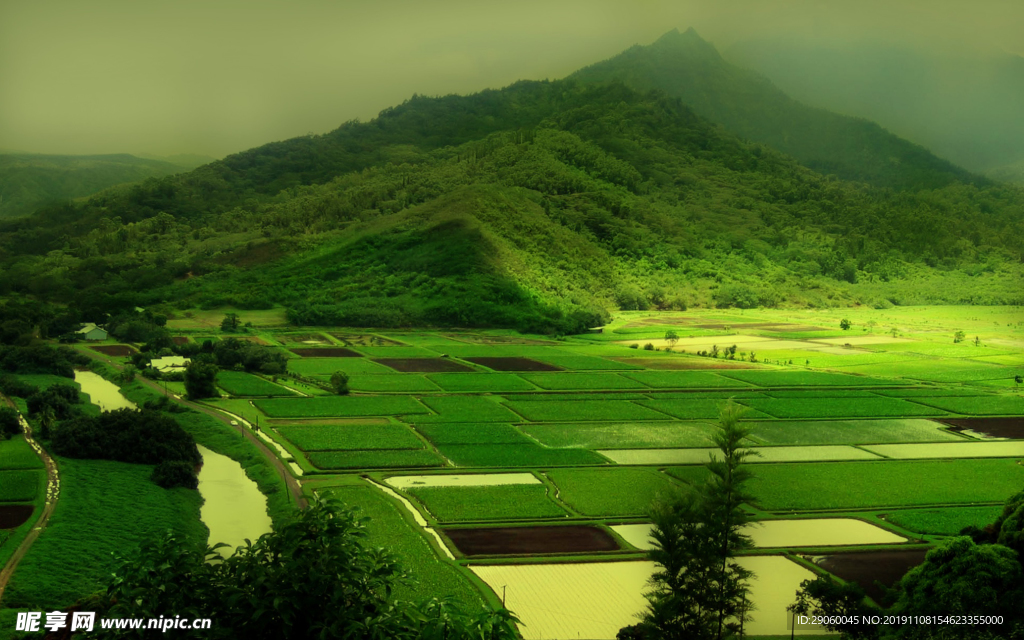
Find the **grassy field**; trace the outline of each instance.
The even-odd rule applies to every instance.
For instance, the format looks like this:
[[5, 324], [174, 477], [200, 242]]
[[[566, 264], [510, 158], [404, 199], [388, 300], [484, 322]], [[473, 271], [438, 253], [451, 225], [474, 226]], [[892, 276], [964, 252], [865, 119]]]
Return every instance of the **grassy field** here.
[[643, 371], [626, 373], [624, 375], [647, 386], [655, 388], [690, 389], [688, 388], [705, 389], [728, 388], [752, 388], [751, 384], [713, 373], [702, 371]]
[[26, 502], [34, 500], [45, 488], [45, 475], [41, 470], [25, 469], [17, 469], [13, 470], [0, 470], [0, 495], [5, 502]]
[[445, 391], [458, 392], [511, 392], [536, 390], [535, 386], [515, 374], [503, 373], [439, 373], [427, 376], [432, 382]]
[[514, 427], [508, 424], [492, 423], [427, 423], [418, 424], [416, 428], [435, 444], [522, 444], [531, 443], [531, 440]]
[[536, 422], [565, 421], [599, 421], [603, 420], [616, 421], [668, 420], [669, 416], [629, 401], [619, 400], [525, 400], [508, 402], [506, 405], [528, 420]]
[[412, 572], [412, 583], [398, 585], [395, 594], [400, 599], [420, 601], [443, 594], [468, 607], [480, 607], [483, 603], [481, 595], [466, 575], [453, 565], [440, 558], [423, 537], [418, 528], [403, 515], [403, 508], [387, 497], [381, 490], [368, 486], [349, 485], [327, 488], [324, 493], [338, 500], [348, 507], [357, 509], [360, 516], [367, 517], [366, 530], [369, 535], [368, 543], [372, 546], [383, 547], [395, 555], [402, 567]]
[[281, 426], [276, 429], [280, 434], [304, 451], [350, 450], [373, 449], [424, 449], [424, 444], [407, 426], [398, 424], [330, 426], [326, 425]]
[[946, 411], [933, 407], [896, 398], [877, 397], [875, 398], [835, 398], [824, 400], [816, 398], [794, 398], [740, 399], [741, 403], [770, 416], [778, 418], [851, 418], [937, 416], [946, 415]]
[[709, 437], [714, 429], [710, 424], [698, 422], [679, 422], [671, 424], [655, 423], [584, 423], [580, 424], [564, 423], [548, 423], [523, 426], [523, 431], [543, 444], [553, 447], [578, 447], [588, 449], [698, 447], [710, 445]]
[[886, 521], [916, 532], [925, 534], [956, 535], [966, 527], [971, 526], [982, 528], [994, 522], [1003, 510], [1002, 506], [988, 506], [984, 507], [961, 507], [937, 509], [902, 509], [890, 511], [883, 516]]
[[505, 486], [471, 487], [433, 487], [409, 489], [408, 493], [416, 498], [441, 523], [488, 520], [504, 520], [565, 517], [568, 513], [549, 498], [547, 486], [541, 485], [509, 485]]
[[558, 488], [560, 499], [572, 508], [584, 515], [593, 516], [648, 516], [655, 500], [669, 500], [686, 490], [671, 482], [665, 475], [654, 470], [634, 468], [596, 468], [592, 469], [556, 469], [546, 473]]
[[[43, 469], [43, 464], [39, 457], [31, 448], [25, 440], [23, 435], [19, 434], [8, 440], [0, 439], [0, 470], [27, 469]], [[0, 492], [0, 496], [6, 495]]]
[[379, 469], [398, 468], [437, 467], [444, 466], [444, 460], [433, 451], [425, 450], [359, 450], [357, 451], [321, 451], [311, 452], [308, 456], [310, 462], [318, 468], [330, 470], [381, 468]]
[[847, 444], [959, 441], [963, 439], [941, 428], [941, 424], [921, 419], [874, 419], [870, 420], [786, 421], [760, 422], [750, 425], [754, 428], [753, 439], [768, 444], [789, 445], [802, 444]]
[[361, 416], [385, 416], [403, 414], [427, 413], [426, 409], [413, 398], [406, 396], [324, 396], [311, 398], [285, 398], [257, 399], [253, 403], [269, 417], [338, 417]]
[[418, 423], [423, 422], [502, 422], [506, 423], [517, 421], [517, 416], [491, 398], [474, 396], [438, 396], [421, 398], [422, 403], [437, 413], [437, 415], [419, 416], [411, 417], [411, 421]]
[[102, 589], [117, 563], [112, 554], [128, 554], [144, 540], [173, 531], [196, 543], [204, 543], [209, 532], [199, 520], [199, 509], [202, 499], [197, 491], [181, 488], [166, 490], [149, 480], [152, 466], [97, 460], [78, 460], [61, 458], [59, 462], [63, 480], [60, 499], [47, 527], [19, 565], [4, 595], [4, 605], [10, 607], [29, 607], [48, 610], [65, 609], [79, 598]]
[[522, 378], [543, 389], [550, 390], [607, 390], [630, 389], [643, 389], [647, 386], [628, 377], [615, 373], [569, 373], [557, 372], [555, 373], [527, 373], [519, 374]]
[[[818, 463], [764, 464], [757, 466], [751, 486], [757, 507], [767, 510], [810, 510], [929, 505], [966, 504], [985, 502], [1001, 503], [1024, 486], [1024, 468], [1011, 459], [975, 460], [954, 460], [940, 461], [826, 462]], [[699, 477], [703, 471], [700, 467], [675, 467], [668, 473], [685, 481]]]
[[233, 371], [219, 371], [216, 379], [217, 385], [233, 396], [293, 396], [297, 394], [281, 386], [249, 373]]
[[576, 448], [561, 449], [544, 447], [532, 442], [509, 444], [446, 444], [438, 445], [439, 451], [456, 465], [462, 467], [536, 467], [604, 464], [606, 460], [592, 451]]

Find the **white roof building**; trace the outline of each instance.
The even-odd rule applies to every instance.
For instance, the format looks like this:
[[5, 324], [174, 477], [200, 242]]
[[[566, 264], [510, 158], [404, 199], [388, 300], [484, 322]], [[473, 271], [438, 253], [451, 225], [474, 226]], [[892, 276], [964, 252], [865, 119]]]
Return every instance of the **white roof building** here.
[[86, 340], [105, 340], [107, 337], [107, 332], [93, 323], [85, 323], [83, 327], [75, 332], [77, 334], [82, 338]]

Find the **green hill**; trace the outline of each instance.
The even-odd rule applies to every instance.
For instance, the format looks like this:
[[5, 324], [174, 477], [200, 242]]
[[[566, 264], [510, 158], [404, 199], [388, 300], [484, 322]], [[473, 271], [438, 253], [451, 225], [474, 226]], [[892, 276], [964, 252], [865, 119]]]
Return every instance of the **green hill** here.
[[584, 82], [603, 82], [617, 80], [641, 91], [657, 89], [680, 98], [697, 113], [723, 126], [742, 137], [765, 144], [792, 156], [806, 166], [824, 174], [834, 174], [845, 180], [862, 181], [877, 186], [911, 190], [940, 188], [958, 182], [982, 185], [987, 181], [935, 156], [926, 149], [896, 136], [870, 121], [841, 115], [822, 109], [813, 108], [790, 98], [762, 75], [726, 62], [714, 47], [691, 29], [682, 34], [674, 29], [649, 46], [636, 46], [613, 58], [582, 69], [571, 76]]
[[763, 144], [741, 139], [661, 92], [641, 93], [619, 83], [593, 84], [566, 81], [521, 82], [502, 90], [438, 98], [416, 97], [366, 123], [349, 122], [331, 133], [268, 144], [182, 174], [106, 191], [80, 203], [50, 207], [31, 217], [0, 223], [0, 294], [64, 305], [88, 320], [137, 305], [169, 309], [285, 306], [293, 323], [363, 326], [502, 326], [534, 331], [577, 331], [602, 321], [607, 308], [877, 304], [928, 302], [1020, 303], [1024, 192], [1012, 186], [953, 183], [941, 189], [899, 192], [821, 175]]
[[91, 195], [114, 185], [141, 181], [148, 178], [166, 176], [184, 170], [181, 166], [164, 161], [145, 159], [126, 154], [94, 155], [83, 156], [28, 154], [0, 154], [0, 218], [26, 215], [45, 204]]

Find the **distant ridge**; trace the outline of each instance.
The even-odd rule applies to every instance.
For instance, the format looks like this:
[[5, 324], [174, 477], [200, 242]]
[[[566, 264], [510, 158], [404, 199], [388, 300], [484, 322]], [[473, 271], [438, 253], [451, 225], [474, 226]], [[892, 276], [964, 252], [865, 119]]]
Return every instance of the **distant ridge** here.
[[760, 74], [731, 64], [722, 58], [715, 47], [691, 28], [684, 32], [673, 29], [648, 46], [637, 45], [614, 57], [582, 69], [570, 77], [586, 82], [620, 81], [640, 91], [659, 90], [681, 99], [697, 113], [721, 125], [740, 136], [772, 147], [792, 156], [806, 166], [824, 174], [834, 174], [841, 178], [901, 190], [935, 189], [957, 182], [986, 184], [987, 180], [937, 157], [926, 149], [896, 136], [873, 122], [807, 106], [789, 97]]

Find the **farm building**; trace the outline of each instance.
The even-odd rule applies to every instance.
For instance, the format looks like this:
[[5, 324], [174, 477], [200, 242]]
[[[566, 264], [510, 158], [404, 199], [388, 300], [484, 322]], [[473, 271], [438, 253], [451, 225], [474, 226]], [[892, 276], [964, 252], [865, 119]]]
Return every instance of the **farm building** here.
[[189, 359], [181, 356], [165, 356], [167, 357], [156, 358], [151, 361], [150, 366], [155, 369], [162, 372], [171, 371], [181, 371], [187, 366], [190, 361]]
[[105, 340], [108, 335], [106, 331], [93, 323], [86, 323], [82, 328], [76, 331], [76, 333], [81, 339], [93, 341]]

